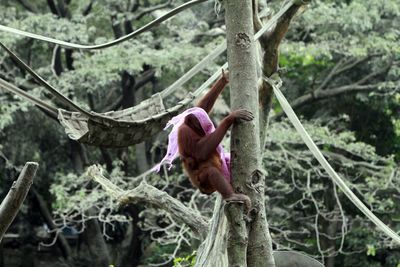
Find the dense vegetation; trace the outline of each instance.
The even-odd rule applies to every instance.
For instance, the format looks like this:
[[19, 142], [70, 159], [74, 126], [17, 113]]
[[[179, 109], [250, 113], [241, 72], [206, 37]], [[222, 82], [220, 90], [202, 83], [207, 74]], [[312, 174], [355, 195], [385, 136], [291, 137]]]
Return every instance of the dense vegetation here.
[[[173, 220], [168, 213], [139, 204], [121, 208], [95, 184], [88, 180], [85, 169], [92, 164], [102, 164], [113, 182], [126, 189], [132, 188], [144, 178], [139, 176], [158, 162], [165, 151], [166, 133], [161, 133], [145, 142], [128, 148], [110, 149], [86, 146], [69, 139], [60, 124], [45, 112], [13, 95], [0, 90], [0, 200], [4, 197], [25, 161], [38, 161], [40, 167], [31, 192], [26, 203], [9, 232], [19, 234], [7, 238], [0, 248], [0, 266], [20, 266], [18, 255], [24, 255], [38, 266], [61, 264], [67, 259], [72, 266], [98, 265], [106, 257], [119, 266], [166, 262], [170, 265], [192, 260], [192, 253], [199, 243], [187, 226]], [[284, 85], [283, 90], [320, 149], [363, 202], [394, 230], [400, 231], [400, 168], [400, 21], [398, 17], [400, 5], [396, 0], [342, 0], [321, 1], [314, 1], [295, 18], [281, 49], [280, 63]], [[1, 32], [0, 39], [54, 86], [81, 106], [99, 112], [128, 108], [167, 87], [224, 40], [223, 12], [210, 1], [188, 10], [135, 39], [107, 49], [95, 51], [77, 51]], [[274, 103], [263, 158], [267, 174], [267, 212], [275, 247], [279, 249], [290, 248], [303, 251], [324, 261], [327, 266], [400, 266], [400, 249], [377, 230], [332, 183], [286, 119], [278, 103]], [[68, 41], [85, 44], [102, 43], [122, 36], [143, 25], [183, 1], [142, 0], [84, 1], [1, 0], [0, 24]], [[178, 164], [172, 173], [146, 176], [147, 182], [165, 191], [206, 216], [211, 215], [213, 199], [194, 191]], [[0, 77], [60, 108], [66, 108], [48, 94], [1, 49], [0, 56]], [[226, 58], [221, 57], [166, 101], [171, 106], [193, 89], [198, 87]], [[229, 111], [227, 93], [214, 112], [220, 117]], [[279, 10], [282, 1], [268, 1], [268, 9]], [[67, 236], [67, 245], [59, 240]]]

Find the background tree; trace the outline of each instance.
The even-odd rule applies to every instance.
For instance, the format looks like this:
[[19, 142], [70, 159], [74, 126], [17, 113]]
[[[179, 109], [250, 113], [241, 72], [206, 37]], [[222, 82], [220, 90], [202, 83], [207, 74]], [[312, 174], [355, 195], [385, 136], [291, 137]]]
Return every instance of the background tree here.
[[[197, 233], [168, 212], [140, 203], [121, 208], [82, 172], [92, 163], [103, 163], [112, 182], [124, 189], [132, 189], [139, 185], [145, 177], [138, 176], [159, 160], [165, 148], [165, 133], [144, 143], [125, 149], [106, 149], [84, 146], [69, 140], [58, 123], [42, 111], [3, 91], [0, 95], [0, 200], [25, 161], [34, 160], [41, 163], [34, 188], [25, 206], [10, 229], [15, 235], [6, 235], [0, 253], [0, 265], [18, 266], [18, 253], [36, 266], [55, 264], [59, 261], [75, 266], [95, 264], [91, 259], [111, 261], [117, 266], [136, 266], [140, 263], [183, 262], [199, 245]], [[347, 180], [357, 195], [394, 229], [398, 228], [399, 148], [399, 38], [397, 16], [400, 7], [396, 1], [315, 1], [293, 20], [285, 41], [281, 44], [279, 64], [287, 71], [283, 76], [286, 94], [324, 153]], [[84, 52], [62, 48], [49, 44], [2, 33], [1, 40], [55, 86], [82, 106], [100, 112], [132, 106], [173, 82], [223, 40], [224, 30], [222, 12], [216, 16], [213, 3], [208, 2], [184, 12], [149, 32], [121, 45], [98, 51]], [[273, 100], [269, 106], [271, 91], [265, 90], [263, 97], [265, 110], [272, 108], [272, 116], [263, 156], [263, 166], [267, 171], [266, 204], [274, 248], [296, 248], [325, 261], [327, 266], [394, 266], [398, 264], [399, 250], [373, 228], [327, 179], [306, 148], [285, 120], [278, 105]], [[100, 43], [131, 32], [172, 7], [170, 1], [4, 1], [0, 5], [0, 24], [79, 43]], [[214, 198], [205, 197], [193, 190], [178, 166], [173, 174], [164, 173], [161, 177], [145, 176], [147, 183], [171, 195], [205, 218], [210, 218]], [[0, 55], [0, 77], [44, 99], [49, 96], [2, 51]], [[197, 76], [167, 101], [172, 104], [190, 89], [196, 87], [217, 68], [212, 63], [203, 74]], [[261, 8], [276, 12], [283, 4], [279, 1], [260, 1]], [[223, 116], [229, 110], [223, 100], [215, 110]], [[278, 47], [271, 47], [265, 53], [278, 51]], [[267, 124], [268, 112], [264, 112], [263, 123]], [[269, 70], [275, 73], [277, 63]]]

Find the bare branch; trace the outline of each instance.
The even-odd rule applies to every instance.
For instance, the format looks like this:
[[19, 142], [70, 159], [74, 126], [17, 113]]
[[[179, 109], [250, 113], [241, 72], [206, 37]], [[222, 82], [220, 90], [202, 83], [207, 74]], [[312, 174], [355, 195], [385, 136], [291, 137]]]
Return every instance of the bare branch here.
[[56, 45], [53, 50], [53, 52], [51, 64], [51, 68], [54, 75], [58, 77], [63, 71], [62, 61], [61, 56], [61, 47], [58, 45]]
[[181, 202], [162, 191], [150, 185], [143, 181], [135, 188], [131, 190], [123, 190], [111, 182], [103, 176], [101, 167], [93, 165], [87, 171], [88, 176], [101, 185], [109, 195], [118, 200], [121, 205], [126, 205], [132, 203], [142, 202], [150, 204], [166, 211], [177, 220], [188, 225], [191, 229], [193, 231], [202, 238], [206, 236], [208, 226], [207, 219], [198, 212], [192, 209], [187, 207]]
[[392, 65], [391, 63], [387, 66], [385, 67], [380, 70], [371, 73], [367, 75], [361, 79], [356, 82], [356, 84], [363, 84], [372, 78], [373, 78], [380, 75], [386, 74], [390, 69]]
[[134, 89], [137, 90], [152, 80], [155, 76], [155, 70], [151, 69], [150, 69], [143, 72], [140, 77], [137, 77], [135, 82]]
[[134, 12], [138, 9], [140, 5], [139, 6], [139, 1], [137, 0], [132, 0], [129, 2], [128, 9], [130, 12]]
[[263, 66], [263, 71], [265, 76], [269, 77], [278, 70], [278, 64], [279, 54], [278, 50], [279, 46], [287, 31], [290, 23], [295, 14], [299, 10], [302, 5], [292, 5], [277, 22], [275, 27], [272, 31], [264, 33], [267, 35], [260, 39], [260, 43], [264, 51]]
[[[252, 0], [252, 4], [253, 20], [254, 31], [257, 32], [262, 29], [263, 24], [258, 13], [259, 13], [259, 6], [258, 4], [259, 0]], [[260, 37], [260, 42], [261, 42], [265, 41], [263, 39], [262, 40], [263, 36]]]
[[364, 91], [370, 91], [379, 87], [382, 83], [378, 83], [376, 84], [361, 85], [355, 84], [347, 85], [335, 88], [323, 90], [323, 91], [314, 92], [306, 94], [298, 98], [292, 102], [292, 107], [293, 109], [298, 108], [307, 104], [311, 102], [328, 98], [348, 93], [352, 93]]
[[18, 178], [13, 184], [7, 195], [3, 201], [0, 206], [0, 243], [8, 228], [16, 216], [23, 202], [24, 201], [31, 186], [37, 170], [38, 168], [38, 163], [34, 162], [27, 162], [25, 165]]
[[[359, 59], [353, 60], [355, 59], [350, 59], [342, 58], [334, 67], [326, 77], [321, 84], [315, 91], [323, 90], [329, 82], [330, 82], [336, 77], [344, 72], [348, 71], [361, 64], [364, 63], [374, 57], [382, 55], [377, 53], [375, 54], [370, 54], [366, 56]], [[360, 81], [356, 83], [360, 84]]]
[[335, 75], [338, 75], [344, 72], [353, 68], [358, 65], [367, 61], [373, 57], [380, 56], [383, 54], [371, 54], [369, 55], [368, 55], [351, 63], [343, 66], [342, 68], [338, 69]]
[[346, 63], [346, 58], [342, 58], [332, 69], [329, 73], [325, 78], [321, 84], [315, 91], [322, 90], [333, 78], [333, 77], [337, 76], [340, 72], [337, 70], [341, 67]]

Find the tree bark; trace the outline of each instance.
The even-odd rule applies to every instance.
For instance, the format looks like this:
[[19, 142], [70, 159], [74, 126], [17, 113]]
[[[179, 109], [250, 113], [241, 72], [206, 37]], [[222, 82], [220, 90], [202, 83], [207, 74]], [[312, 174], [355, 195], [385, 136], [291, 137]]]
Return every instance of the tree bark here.
[[140, 220], [139, 216], [140, 210], [137, 205], [129, 205], [126, 209], [132, 219], [131, 224], [130, 222], [132, 228], [129, 245], [128, 245], [123, 253], [119, 266], [129, 266], [133, 267], [138, 265], [140, 261], [140, 258], [142, 254], [142, 241], [140, 237], [142, 232], [138, 224]]
[[18, 178], [13, 184], [7, 195], [3, 201], [0, 206], [0, 243], [4, 235], [16, 216], [22, 204], [25, 199], [30, 188], [33, 182], [38, 166], [37, 162], [27, 162], [25, 165]]
[[[103, 267], [108, 267], [111, 262], [111, 258], [108, 250], [107, 245], [103, 237], [101, 228], [97, 219], [91, 219], [86, 222], [86, 227], [83, 233], [83, 237], [85, 241], [88, 246], [89, 250], [92, 260], [91, 262], [96, 266]], [[95, 213], [92, 207], [89, 211], [89, 216], [94, 215]]]
[[225, 19], [227, 31], [227, 48], [231, 88], [231, 109], [245, 108], [252, 112], [255, 118], [253, 121], [234, 125], [231, 140], [231, 155], [232, 161], [231, 166], [233, 185], [236, 192], [243, 192], [251, 198], [252, 204], [250, 224], [246, 227], [243, 210], [236, 205], [228, 205], [226, 211], [230, 227], [228, 237], [228, 248], [229, 266], [266, 266], [275, 267], [272, 251], [272, 245], [265, 214], [264, 193], [265, 178], [261, 169], [259, 122], [259, 104], [257, 81], [257, 60], [252, 17], [252, 0], [230, 0], [225, 2]]

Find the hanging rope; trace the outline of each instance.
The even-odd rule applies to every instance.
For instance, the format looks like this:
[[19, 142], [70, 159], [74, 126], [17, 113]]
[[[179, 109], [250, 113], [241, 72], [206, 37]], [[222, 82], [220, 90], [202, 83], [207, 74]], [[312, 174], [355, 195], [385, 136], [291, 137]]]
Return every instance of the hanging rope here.
[[3, 47], [12, 58], [21, 66], [34, 77], [34, 79], [47, 89], [50, 93], [56, 97], [57, 99], [73, 109], [82, 113], [90, 117], [91, 116], [90, 112], [80, 107], [67, 97], [65, 96], [52, 86], [32, 69], [26, 64], [16, 55], [10, 50], [2, 43], [0, 41], [0, 46]]
[[[185, 74], [173, 84], [160, 94], [164, 97], [170, 94], [181, 86], [211, 62], [215, 58], [221, 54], [226, 50], [226, 40], [224, 43], [220, 45], [216, 48], [206, 57], [200, 62]], [[257, 40], [278, 21], [278, 20], [292, 5], [296, 4], [297, 0], [293, 0], [288, 3], [281, 9], [254, 35], [254, 39]], [[227, 62], [221, 67], [206, 81], [192, 94], [197, 97], [215, 81], [219, 76], [221, 72], [221, 69], [228, 69], [228, 64]]]
[[[71, 107], [79, 112], [74, 112], [58, 109], [58, 118], [70, 138], [86, 144], [108, 147], [124, 147], [141, 142], [160, 131], [165, 123], [173, 116], [184, 110], [187, 106], [216, 80], [220, 75], [222, 69], [227, 69], [228, 65], [227, 62], [220, 68], [196, 90], [192, 93], [190, 93], [181, 101], [171, 108], [165, 109], [163, 103], [163, 99], [175, 91], [200, 71], [210, 64], [210, 62], [226, 50], [226, 41], [215, 48], [212, 52], [166, 89], [143, 101], [134, 107], [118, 111], [112, 111], [100, 114], [84, 110], [75, 104], [49, 84], [6, 47], [0, 43], [0, 44], [10, 55], [15, 60], [52, 94], [64, 103]], [[255, 36], [256, 40], [264, 33], [294, 4], [293, 0], [270, 19]], [[30, 97], [19, 94], [29, 100], [37, 106], [42, 102], [38, 99], [34, 100]], [[20, 91], [14, 90], [15, 93], [21, 93]]]
[[[226, 50], [226, 41], [218, 46], [209, 54], [177, 80], [171, 85], [165, 89], [160, 93], [163, 98], [170, 95], [182, 86], [189, 80], [213, 61], [217, 57]], [[59, 92], [36, 73], [12, 52], [3, 44], [0, 41], [0, 44], [10, 55], [39, 82], [64, 103], [70, 106], [72, 105], [73, 109], [80, 111], [89, 116], [88, 112], [77, 106], [70, 100]], [[276, 13], [254, 36], [255, 40], [259, 39], [262, 34], [263, 34], [274, 25], [277, 21], [291, 6], [295, 4], [296, 0], [292, 0]], [[193, 93], [196, 96], [200, 95], [202, 91], [209, 87], [219, 76], [221, 72], [221, 67], [214, 74]], [[175, 9], [175, 15], [180, 9], [180, 11], [193, 5], [198, 2], [206, 1], [204, 0], [193, 0]], [[131, 34], [114, 41], [122, 39], [127, 40]], [[225, 63], [222, 68], [227, 68], [227, 63]], [[101, 44], [96, 46], [103, 46], [107, 44]], [[0, 25], [0, 30], [5, 27]], [[105, 48], [103, 47], [99, 47], [95, 49]], [[24, 35], [30, 37], [32, 36]], [[58, 43], [56, 44], [63, 45]]]
[[[161, 92], [160, 93], [163, 98], [167, 97], [178, 89], [180, 88], [188, 81], [207, 66], [216, 58], [226, 50], [226, 42], [223, 42], [223, 43], [217, 46], [214, 50], [188, 71], [171, 85], [165, 89]], [[215, 80], [218, 78], [221, 73], [220, 69], [215, 73], [219, 74], [214, 78], [216, 79], [212, 80], [210, 84]], [[209, 87], [207, 86], [204, 87], [202, 84], [201, 88], [204, 88], [201, 90], [203, 90]]]
[[0, 87], [8, 91], [26, 99], [27, 100], [40, 107], [47, 111], [56, 117], [57, 117], [58, 110], [45, 102], [32, 96], [26, 92], [19, 88], [15, 86], [0, 78]]
[[288, 102], [280, 90], [282, 83], [280, 78], [276, 73], [269, 78], [264, 76], [263, 79], [271, 85], [278, 100], [282, 108], [297, 131], [309, 149], [331, 178], [344, 193], [351, 202], [371, 221], [384, 233], [393, 240], [400, 245], [400, 236], [385, 224], [373, 213], [366, 207], [363, 203], [351, 190], [344, 181], [336, 172], [328, 162], [323, 155], [311, 138], [299, 120], [297, 116]]
[[85, 45], [79, 44], [63, 41], [48, 37], [24, 31], [6, 26], [0, 24], [0, 30], [14, 34], [16, 34], [35, 39], [59, 45], [66, 48], [78, 49], [87, 50], [95, 50], [110, 47], [123, 42], [137, 36], [142, 33], [145, 32], [161, 23], [184, 10], [193, 6], [200, 3], [207, 1], [208, 0], [192, 0], [181, 5], [173, 9], [167, 13], [160, 17], [150, 22], [142, 27], [131, 33], [121, 37], [115, 40], [101, 44], [95, 45]]

